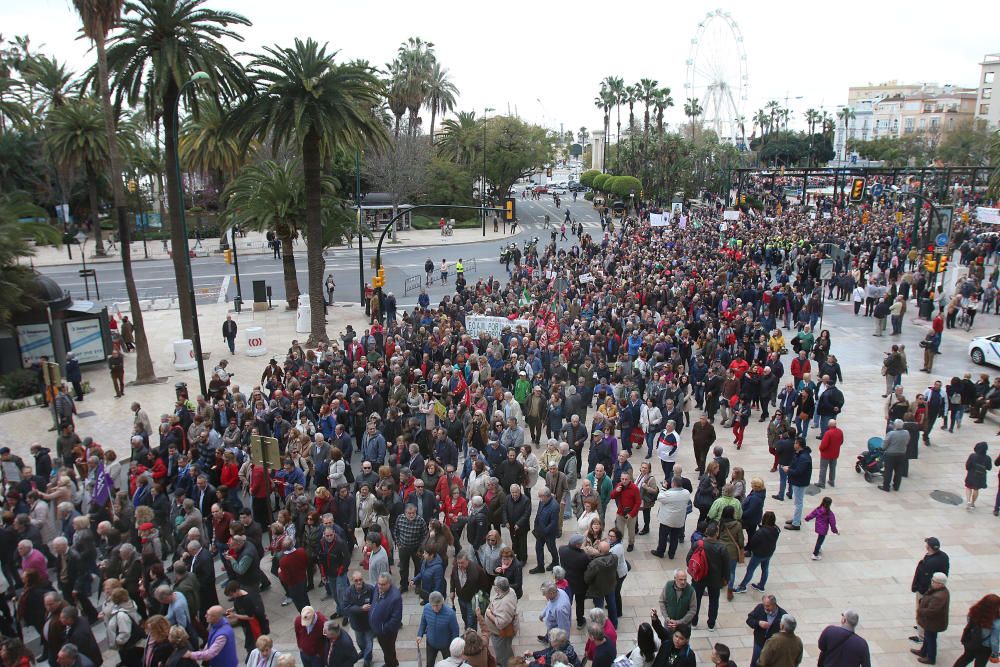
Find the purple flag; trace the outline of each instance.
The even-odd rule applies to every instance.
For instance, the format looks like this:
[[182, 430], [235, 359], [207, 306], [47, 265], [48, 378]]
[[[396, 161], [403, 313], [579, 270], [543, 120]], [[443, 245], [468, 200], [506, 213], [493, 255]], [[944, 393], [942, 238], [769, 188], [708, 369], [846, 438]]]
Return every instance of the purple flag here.
[[96, 506], [100, 507], [105, 505], [109, 502], [113, 485], [113, 481], [111, 477], [105, 470], [103, 462], [100, 462], [96, 471], [96, 481], [92, 497], [92, 501]]

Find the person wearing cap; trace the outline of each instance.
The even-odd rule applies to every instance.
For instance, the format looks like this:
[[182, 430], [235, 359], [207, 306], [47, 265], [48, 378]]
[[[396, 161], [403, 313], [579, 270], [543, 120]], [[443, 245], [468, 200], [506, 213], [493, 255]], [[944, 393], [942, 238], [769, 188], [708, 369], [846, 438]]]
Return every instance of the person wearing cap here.
[[937, 654], [937, 638], [938, 634], [948, 629], [950, 594], [946, 586], [948, 578], [944, 572], [936, 572], [932, 574], [930, 588], [926, 594], [922, 596], [917, 605], [917, 624], [924, 632], [923, 645], [918, 649], [911, 649], [911, 653], [918, 655], [918, 663], [935, 665]]
[[530, 434], [531, 442], [536, 445], [540, 443], [543, 424], [546, 420], [548, 410], [546, 401], [542, 394], [542, 388], [539, 386], [535, 386], [532, 391], [526, 402], [524, 412], [526, 421], [528, 425]]
[[79, 361], [73, 352], [66, 353], [66, 380], [72, 385], [76, 401], [84, 401], [84, 393], [82, 387], [82, 374]]
[[323, 659], [325, 645], [324, 628], [327, 618], [311, 606], [305, 605], [300, 610], [293, 623], [295, 637], [301, 660], [304, 667], [325, 667]]
[[[930, 592], [933, 577], [935, 573], [950, 574], [950, 560], [948, 555], [941, 550], [941, 544], [938, 538], [933, 536], [925, 539], [925, 555], [917, 564], [911, 585], [911, 591], [915, 594], [918, 615], [922, 597]], [[918, 623], [915, 627], [917, 634], [910, 637], [912, 642], [921, 642], [924, 636], [924, 628]]]

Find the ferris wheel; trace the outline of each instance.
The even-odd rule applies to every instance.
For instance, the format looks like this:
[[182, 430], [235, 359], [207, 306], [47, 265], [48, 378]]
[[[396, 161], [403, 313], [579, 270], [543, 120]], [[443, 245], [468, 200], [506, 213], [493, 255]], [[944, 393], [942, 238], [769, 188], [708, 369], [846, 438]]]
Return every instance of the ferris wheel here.
[[729, 12], [717, 9], [710, 12], [699, 22], [695, 36], [691, 41], [687, 61], [686, 98], [696, 100], [702, 111], [698, 117], [705, 126], [715, 131], [720, 140], [739, 144], [744, 140], [743, 111], [748, 95], [747, 59], [741, 30]]

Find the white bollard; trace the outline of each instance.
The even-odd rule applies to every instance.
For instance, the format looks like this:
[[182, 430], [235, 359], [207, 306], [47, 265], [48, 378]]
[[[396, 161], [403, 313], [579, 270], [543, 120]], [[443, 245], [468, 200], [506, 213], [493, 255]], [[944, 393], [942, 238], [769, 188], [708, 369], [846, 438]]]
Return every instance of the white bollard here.
[[264, 329], [261, 327], [250, 327], [246, 329], [246, 356], [253, 357], [263, 356], [267, 354], [266, 342]]
[[197, 367], [197, 361], [194, 354], [193, 343], [190, 339], [182, 339], [173, 342], [174, 356], [174, 366], [176, 370], [191, 370]]
[[306, 303], [302, 303], [301, 296], [297, 310], [296, 319], [296, 333], [307, 333], [311, 332], [311, 308], [308, 302], [308, 296], [306, 299]]

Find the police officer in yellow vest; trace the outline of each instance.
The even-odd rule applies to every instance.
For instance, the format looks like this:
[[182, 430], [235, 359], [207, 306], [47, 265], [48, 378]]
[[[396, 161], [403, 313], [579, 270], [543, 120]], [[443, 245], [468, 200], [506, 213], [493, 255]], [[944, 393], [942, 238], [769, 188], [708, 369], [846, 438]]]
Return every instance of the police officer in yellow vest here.
[[455, 270], [458, 277], [462, 277], [464, 273], [464, 266], [462, 262], [462, 258], [459, 258], [455, 265]]

